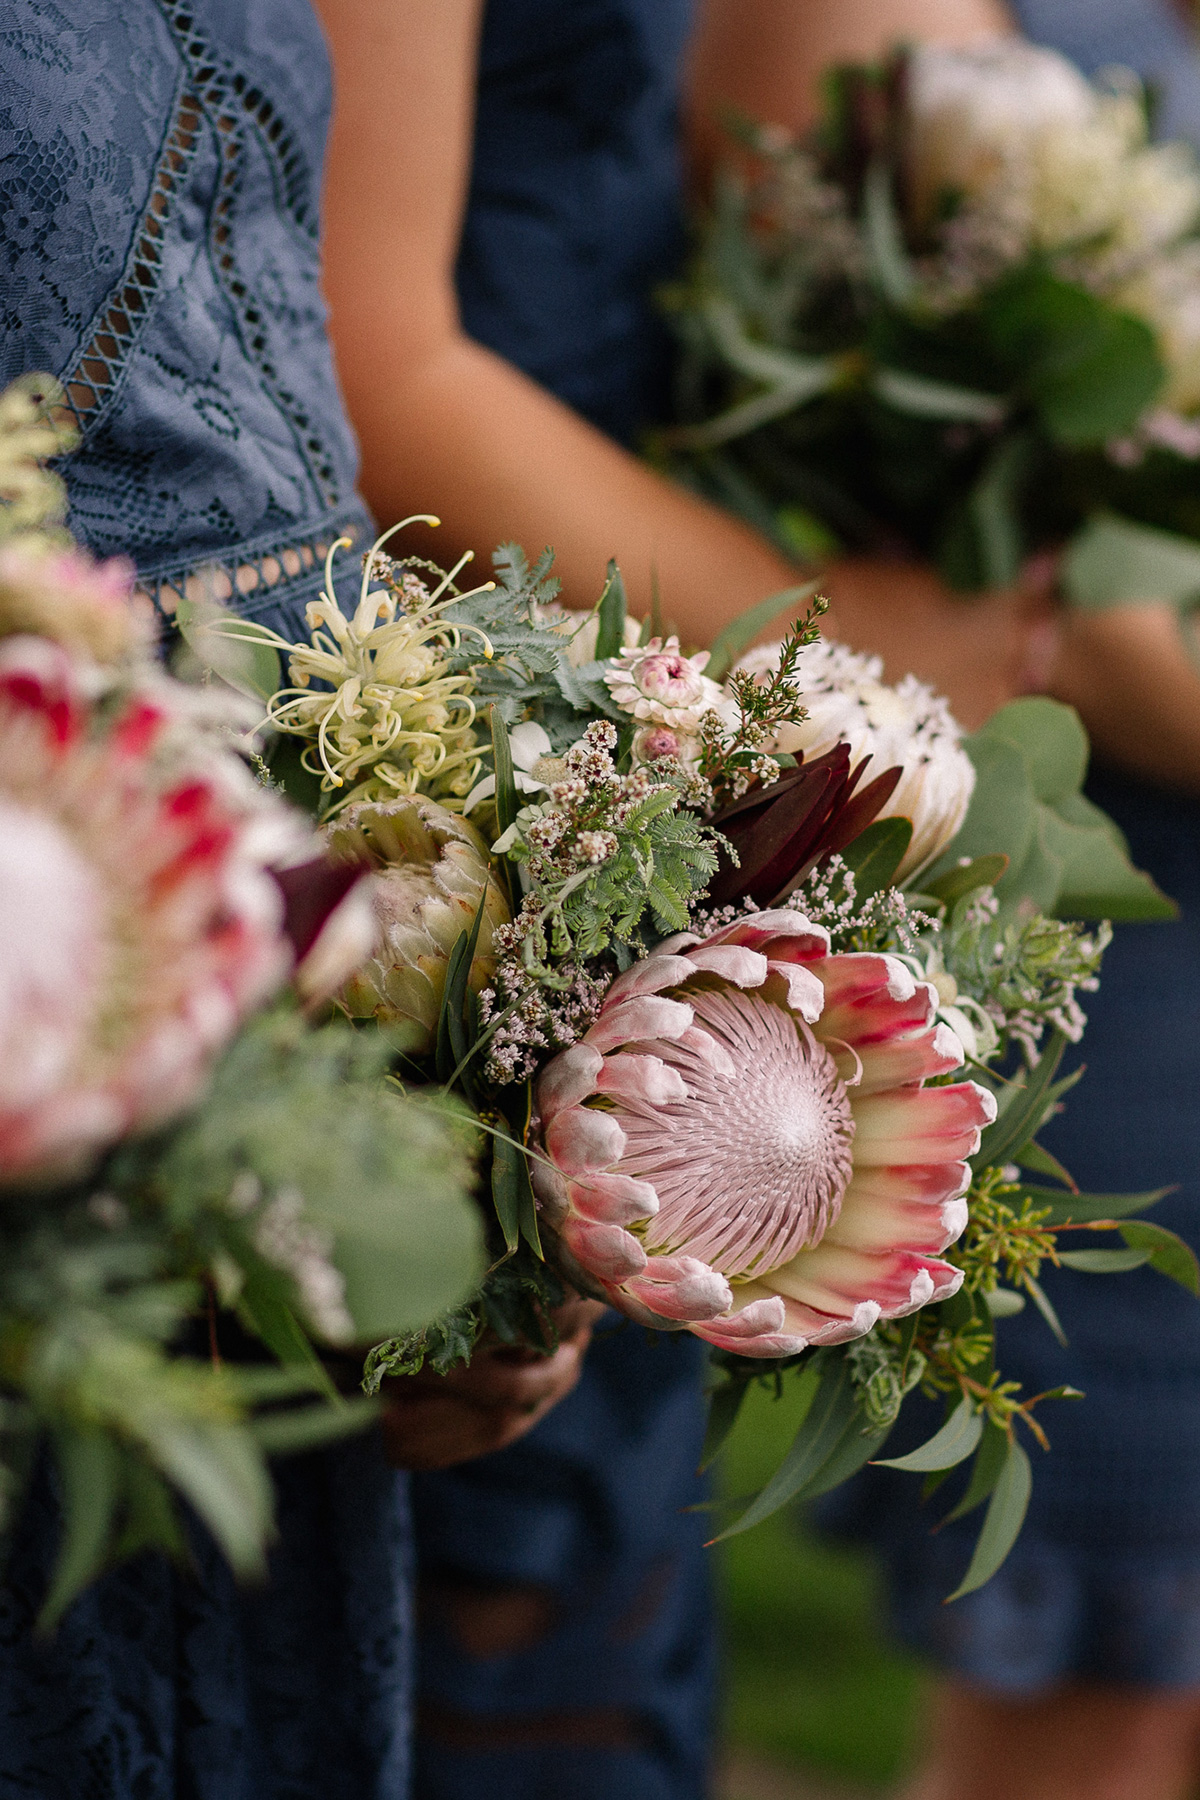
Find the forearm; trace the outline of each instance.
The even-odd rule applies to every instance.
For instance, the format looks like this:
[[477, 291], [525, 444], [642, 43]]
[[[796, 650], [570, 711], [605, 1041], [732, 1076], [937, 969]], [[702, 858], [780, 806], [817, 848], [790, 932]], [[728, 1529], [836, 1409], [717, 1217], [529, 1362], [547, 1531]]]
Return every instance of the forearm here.
[[1147, 779], [1185, 792], [1200, 793], [1200, 673], [1185, 646], [1177, 613], [1165, 604], [1116, 607], [1097, 613], [1067, 612], [1061, 622], [1057, 660], [1049, 690], [1078, 709], [1088, 730], [1095, 753], [1105, 761]]
[[515, 538], [533, 555], [552, 544], [567, 603], [580, 608], [595, 603], [610, 556], [620, 562], [634, 612], [646, 612], [656, 577], [665, 618], [689, 641], [704, 643], [744, 608], [803, 578], [756, 533], [664, 479], [585, 422], [519, 371], [467, 338], [451, 333], [421, 356], [399, 365], [376, 364], [368, 354], [343, 356], [343, 379], [362, 448], [364, 493], [381, 526], [414, 511], [435, 511], [445, 522], [429, 552], [442, 562], [471, 548], [484, 560], [496, 543]]

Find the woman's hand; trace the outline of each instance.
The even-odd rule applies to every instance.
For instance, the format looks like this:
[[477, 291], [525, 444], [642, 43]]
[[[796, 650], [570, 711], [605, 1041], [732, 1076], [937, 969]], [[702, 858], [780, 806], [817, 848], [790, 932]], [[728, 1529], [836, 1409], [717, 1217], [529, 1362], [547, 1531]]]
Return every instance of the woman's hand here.
[[1046, 684], [1049, 693], [1077, 707], [1097, 751], [1105, 760], [1132, 773], [1183, 791], [1200, 793], [1200, 672], [1181, 635], [1194, 628], [1170, 604], [1147, 602], [1091, 611], [1069, 610], [1059, 615], [1055, 653]]
[[1018, 588], [975, 596], [952, 593], [932, 569], [922, 564], [863, 559], [834, 564], [821, 576], [821, 587], [832, 603], [825, 624], [826, 635], [883, 658], [885, 678], [892, 683], [911, 671], [949, 699], [954, 715], [967, 730], [974, 730], [1012, 697], [1044, 689], [1054, 654], [1054, 618], [1050, 598], [1052, 567], [1032, 563]]
[[505, 1448], [526, 1434], [577, 1384], [594, 1323], [605, 1309], [597, 1302], [576, 1298], [554, 1314], [561, 1341], [552, 1357], [491, 1340], [478, 1347], [469, 1365], [443, 1377], [427, 1372], [386, 1382], [384, 1389], [383, 1431], [386, 1454], [396, 1467], [426, 1471], [444, 1468]]

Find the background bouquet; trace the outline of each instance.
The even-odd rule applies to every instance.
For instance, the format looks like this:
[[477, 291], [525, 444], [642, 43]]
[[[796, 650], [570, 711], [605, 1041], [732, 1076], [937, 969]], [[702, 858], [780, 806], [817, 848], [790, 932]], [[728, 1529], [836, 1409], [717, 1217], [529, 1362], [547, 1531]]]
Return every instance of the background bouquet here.
[[153, 657], [155, 626], [123, 563], [93, 564], [60, 530], [62, 488], [38, 461], [66, 444], [46, 412], [55, 384], [34, 376], [0, 397], [0, 1262], [0, 1526], [13, 1528], [48, 1451], [65, 1529], [42, 1619], [48, 1625], [106, 1562], [150, 1545], [183, 1555], [187, 1538], [174, 1496], [187, 1500], [242, 1575], [261, 1573], [273, 1518], [267, 1453], [314, 1445], [367, 1423], [375, 1407], [341, 1397], [322, 1356], [428, 1320], [471, 1288], [481, 1270], [478, 1218], [468, 1201], [470, 1142], [449, 1113], [388, 1088], [385, 1048], [342, 1023], [315, 1027], [307, 1014], [373, 947], [374, 920], [362, 868], [335, 863], [304, 816], [257, 780], [233, 743], [247, 725], [245, 703], [168, 678]]
[[1057, 53], [1012, 39], [966, 49], [924, 46], [898, 52], [885, 66], [835, 68], [827, 78], [824, 117], [809, 139], [797, 144], [772, 128], [741, 127], [757, 173], [722, 175], [689, 281], [667, 297], [684, 348], [679, 383], [680, 428], [667, 436], [678, 472], [735, 506], [802, 558], [845, 545], [927, 553], [959, 589], [1011, 585], [1030, 552], [1067, 545], [1062, 578], [1068, 597], [1086, 606], [1153, 597], [1188, 603], [1200, 592], [1200, 499], [1200, 169], [1189, 147], [1148, 142], [1147, 99], [1131, 76], [1095, 88]]
[[[1153, 1198], [1082, 1197], [1034, 1139], [1065, 1088], [1058, 1060], [1084, 1026], [1077, 994], [1094, 984], [1106, 936], [1055, 914], [1166, 916], [1171, 908], [1130, 866], [1111, 824], [1079, 795], [1087, 748], [1075, 715], [1047, 700], [1010, 706], [965, 748], [944, 703], [914, 680], [885, 688], [877, 662], [818, 640], [819, 601], [779, 645], [742, 655], [766, 619], [800, 594], [776, 596], [698, 655], [628, 617], [616, 567], [591, 614], [561, 609], [547, 553], [532, 569], [513, 545], [496, 553], [496, 581], [462, 592], [454, 571], [384, 553], [382, 538], [366, 555], [352, 611], [337, 601], [331, 554], [309, 641], [290, 645], [260, 626], [191, 608], [184, 625], [195, 647], [265, 702], [273, 777], [310, 800], [335, 855], [373, 861], [380, 948], [340, 990], [340, 1007], [390, 1046], [405, 1079], [463, 1099], [490, 1147], [485, 1206], [493, 1262], [480, 1294], [433, 1325], [380, 1343], [367, 1361], [368, 1392], [386, 1375], [464, 1361], [484, 1329], [549, 1347], [565, 1280], [649, 1328], [691, 1331], [714, 1347], [714, 1447], [751, 1379], [793, 1371], [812, 1401], [794, 1450], [742, 1524], [801, 1492], [823, 1491], [877, 1452], [914, 1385], [947, 1395], [952, 1427], [924, 1452], [938, 1470], [975, 1452], [974, 1498], [996, 1492], [971, 1586], [987, 1577], [1019, 1527], [1030, 1470], [1016, 1425], [1043, 1439], [1032, 1406], [992, 1366], [993, 1318], [1031, 1298], [1053, 1319], [1036, 1275], [1046, 1256], [1101, 1270], [1150, 1260], [1195, 1287], [1191, 1253], [1167, 1232], [1114, 1219]], [[1057, 1233], [1086, 1223], [1123, 1236], [1121, 1249], [1060, 1250]]]

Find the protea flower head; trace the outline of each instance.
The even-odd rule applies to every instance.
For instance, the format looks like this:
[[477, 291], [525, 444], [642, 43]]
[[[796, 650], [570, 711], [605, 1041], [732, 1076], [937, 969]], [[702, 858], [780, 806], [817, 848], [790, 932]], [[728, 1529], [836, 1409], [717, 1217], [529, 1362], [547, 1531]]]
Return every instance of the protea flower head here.
[[198, 743], [190, 756], [180, 751], [165, 685], [92, 702], [87, 676], [60, 647], [41, 638], [13, 636], [0, 646], [0, 1180], [71, 1173], [121, 1136], [171, 1117], [199, 1095], [212, 1062], [248, 1013], [287, 977], [295, 956], [283, 929], [283, 898], [270, 866], [301, 860], [311, 839], [301, 820], [254, 782], [238, 760]]
[[429, 800], [414, 798], [354, 803], [327, 830], [333, 853], [352, 863], [368, 862], [377, 872], [372, 897], [380, 934], [377, 950], [342, 988], [338, 1000], [352, 1018], [376, 1018], [402, 1052], [419, 1056], [432, 1050], [445, 985], [449, 955], [462, 931], [470, 931], [482, 897], [485, 909], [468, 982], [478, 994], [496, 972], [492, 943], [494, 930], [510, 918], [507, 902], [491, 873], [486, 845], [471, 823]]
[[557, 1234], [566, 1270], [577, 1282], [645, 1325], [690, 1330], [718, 1346], [750, 1356], [777, 1357], [848, 1339], [956, 1291], [962, 1274], [939, 1255], [965, 1228], [969, 1158], [996, 1110], [992, 1095], [971, 1081], [927, 1088], [924, 1082], [958, 1068], [964, 1056], [954, 1033], [934, 1019], [938, 995], [890, 955], [830, 953], [828, 934], [795, 911], [750, 914], [705, 939], [682, 933], [613, 982], [597, 1020], [580, 1040], [546, 1066], [537, 1085], [537, 1105], [545, 1157], [531, 1166], [546, 1221]]
[[737, 864], [722, 851], [719, 871], [709, 886], [709, 896], [714, 906], [750, 900], [761, 906], [779, 905], [797, 888], [820, 860], [848, 845], [886, 806], [900, 779], [900, 768], [886, 768], [867, 784], [860, 786], [870, 758], [853, 759], [849, 745], [836, 742], [833, 748], [785, 771], [773, 785], [760, 787], [716, 813], [712, 823], [731, 844], [738, 858]]
[[[930, 863], [946, 847], [963, 823], [975, 783], [975, 770], [961, 743], [961, 732], [945, 700], [910, 674], [895, 686], [884, 685], [882, 659], [852, 651], [847, 646], [822, 639], [805, 650], [801, 675], [807, 720], [779, 728], [777, 749], [819, 759], [840, 744], [846, 745], [854, 762], [869, 757], [875, 770], [900, 769], [893, 790], [876, 811], [878, 817], [906, 817], [913, 823], [913, 839], [896, 875], [899, 880]], [[757, 674], [777, 666], [779, 645], [756, 648], [738, 665]]]

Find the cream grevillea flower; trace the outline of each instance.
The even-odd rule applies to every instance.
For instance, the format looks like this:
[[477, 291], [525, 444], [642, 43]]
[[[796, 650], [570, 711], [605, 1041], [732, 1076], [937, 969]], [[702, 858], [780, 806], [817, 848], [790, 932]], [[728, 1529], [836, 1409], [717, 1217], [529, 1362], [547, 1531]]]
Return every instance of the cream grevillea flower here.
[[[899, 785], [879, 816], [910, 818], [914, 836], [898, 872], [899, 880], [932, 861], [957, 833], [965, 817], [975, 783], [975, 769], [961, 746], [961, 732], [945, 700], [910, 674], [894, 687], [882, 683], [882, 660], [821, 639], [805, 651], [799, 680], [809, 717], [803, 724], [782, 726], [774, 747], [812, 760], [844, 741], [850, 745], [852, 763], [870, 755], [871, 774], [899, 765], [904, 769]], [[779, 644], [754, 648], [737, 666], [753, 673], [765, 673], [778, 667]]]
[[284, 933], [284, 895], [268, 864], [301, 855], [310, 835], [232, 759], [199, 753], [191, 763], [170, 749], [174, 720], [157, 690], [91, 705], [69, 656], [45, 639], [15, 636], [0, 645], [0, 1181], [70, 1172], [125, 1134], [169, 1118], [199, 1095], [212, 1062], [244, 1019], [290, 972], [294, 952]]
[[545, 1068], [537, 1085], [537, 1104], [547, 1160], [532, 1164], [539, 1198], [571, 1276], [649, 1326], [689, 1329], [717, 1346], [772, 1358], [851, 1338], [957, 1290], [962, 1274], [938, 1255], [966, 1226], [967, 1161], [996, 1110], [993, 1096], [972, 1082], [925, 1088], [924, 1080], [958, 1068], [964, 1057], [955, 1034], [934, 1018], [938, 995], [892, 956], [830, 953], [828, 934], [792, 910], [751, 914], [705, 940], [684, 933], [616, 979], [592, 1028]]
[[641, 724], [664, 726], [683, 737], [690, 737], [696, 732], [703, 714], [723, 704], [723, 689], [703, 673], [711, 657], [707, 651], [687, 657], [682, 654], [676, 635], [664, 640], [652, 637], [645, 646], [625, 649], [613, 661], [603, 677], [617, 704]]

